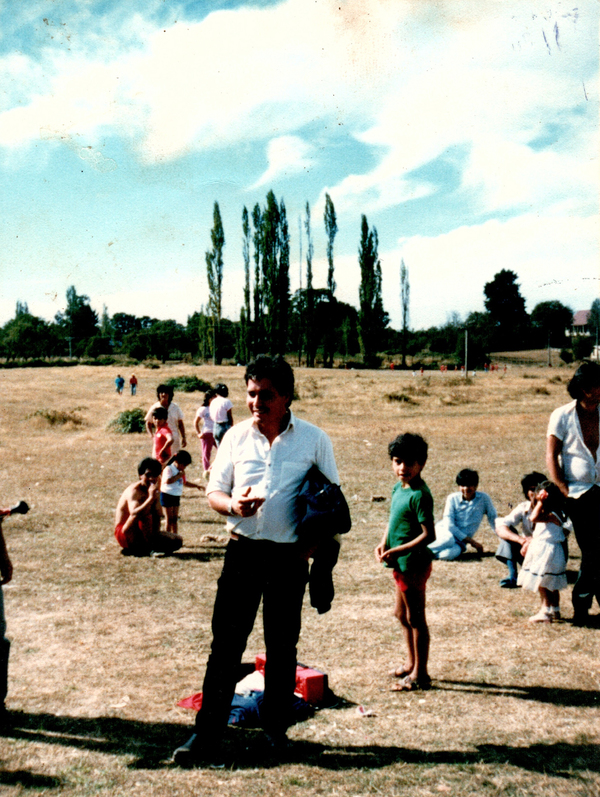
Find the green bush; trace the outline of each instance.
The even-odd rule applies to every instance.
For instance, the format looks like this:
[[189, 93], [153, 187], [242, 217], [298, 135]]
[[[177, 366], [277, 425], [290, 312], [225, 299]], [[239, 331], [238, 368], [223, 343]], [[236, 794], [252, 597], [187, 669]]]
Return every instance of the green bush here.
[[141, 433], [145, 431], [145, 412], [140, 408], [131, 409], [123, 411], [108, 424], [108, 430], [123, 434], [132, 433]]
[[567, 365], [571, 364], [573, 360], [573, 355], [571, 351], [567, 349], [562, 349], [559, 355], [560, 359]]
[[183, 376], [173, 377], [166, 381], [165, 384], [181, 392], [193, 392], [197, 391], [204, 392], [212, 388], [211, 384], [193, 375], [185, 375]]

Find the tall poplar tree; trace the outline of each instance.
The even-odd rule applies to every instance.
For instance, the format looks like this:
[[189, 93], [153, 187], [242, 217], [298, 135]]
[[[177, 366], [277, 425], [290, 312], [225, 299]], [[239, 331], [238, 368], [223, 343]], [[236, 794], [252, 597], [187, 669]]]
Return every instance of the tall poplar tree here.
[[382, 294], [382, 275], [381, 266], [378, 254], [378, 237], [376, 228], [369, 229], [366, 215], [361, 216], [361, 236], [359, 248], [359, 263], [361, 275], [361, 280], [359, 290], [359, 340], [364, 362], [369, 364], [374, 362], [378, 349], [382, 342], [383, 334], [389, 319], [383, 307]]
[[208, 308], [212, 317], [213, 329], [213, 363], [220, 363], [221, 359], [219, 351], [219, 341], [222, 312], [223, 251], [225, 239], [221, 216], [218, 202], [215, 201], [213, 211], [213, 227], [211, 231], [211, 239], [212, 249], [205, 254], [209, 292]]
[[304, 325], [306, 332], [306, 347], [307, 367], [314, 367], [315, 354], [314, 339], [314, 298], [313, 281], [312, 262], [314, 250], [311, 231], [311, 217], [310, 206], [307, 200], [305, 211], [305, 221], [304, 223], [307, 240], [306, 267], [306, 307]]
[[408, 269], [402, 258], [400, 272], [400, 292], [402, 319], [402, 367], [406, 368], [406, 357], [407, 341], [409, 322], [410, 288]]
[[247, 208], [244, 205], [242, 216], [243, 248], [244, 272], [245, 277], [244, 282], [244, 303], [240, 315], [240, 335], [238, 345], [239, 359], [245, 363], [250, 359], [251, 339], [251, 287], [250, 264], [250, 249], [251, 233], [249, 216]]
[[264, 306], [262, 287], [261, 268], [262, 244], [262, 212], [258, 202], [253, 209], [252, 216], [253, 230], [254, 286], [253, 300], [254, 312], [254, 318], [252, 348], [252, 353], [255, 355], [264, 351], [264, 320], [263, 316]]
[[324, 344], [324, 359], [326, 367], [333, 367], [334, 352], [335, 346], [335, 332], [337, 317], [337, 312], [335, 295], [336, 284], [334, 278], [334, 262], [333, 258], [334, 242], [338, 229], [336, 215], [334, 205], [329, 194], [327, 192], [325, 197], [324, 224], [327, 237], [327, 256], [328, 264], [327, 287], [329, 295], [329, 301], [331, 305], [331, 324], [326, 328]]

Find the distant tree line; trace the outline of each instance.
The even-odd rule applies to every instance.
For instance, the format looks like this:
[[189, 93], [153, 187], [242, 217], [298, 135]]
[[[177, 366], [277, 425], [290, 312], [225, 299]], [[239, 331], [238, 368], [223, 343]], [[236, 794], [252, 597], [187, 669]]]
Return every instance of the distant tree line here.
[[[124, 313], [109, 314], [105, 306], [100, 317], [92, 307], [88, 296], [78, 294], [74, 285], [66, 291], [66, 309], [49, 322], [30, 314], [26, 302], [17, 302], [15, 317], [0, 328], [0, 356], [10, 359], [61, 357], [95, 358], [107, 355], [125, 355], [135, 360], [191, 358], [219, 363], [224, 359], [244, 363], [260, 352], [284, 354], [296, 359], [299, 364], [333, 366], [335, 359], [377, 366], [384, 355], [401, 357], [401, 365], [406, 365], [406, 356], [436, 358], [461, 364], [466, 330], [469, 342], [469, 364], [478, 365], [489, 359], [491, 352], [545, 347], [566, 348], [571, 344], [566, 333], [572, 323], [572, 310], [558, 301], [542, 301], [528, 315], [514, 271], [502, 270], [484, 288], [485, 312], [472, 312], [463, 320], [454, 312], [444, 325], [423, 330], [409, 329], [410, 286], [408, 269], [402, 259], [399, 269], [399, 296], [402, 313], [401, 330], [392, 329], [384, 306], [378, 233], [362, 215], [358, 251], [360, 277], [358, 309], [335, 297], [334, 241], [338, 230], [336, 214], [332, 199], [327, 193], [323, 220], [327, 243], [327, 285], [318, 289], [313, 283], [314, 250], [310, 207], [307, 202], [302, 225], [306, 244], [304, 284], [290, 294], [290, 233], [285, 203], [270, 190], [262, 207], [258, 202], [251, 211], [242, 208], [242, 246], [244, 270], [243, 301], [237, 321], [223, 317], [223, 291], [227, 281], [224, 252], [226, 241], [219, 205], [214, 202], [210, 249], [204, 253], [208, 288], [207, 304], [187, 318], [187, 324]], [[583, 338], [574, 344], [576, 359], [590, 354], [592, 338]], [[599, 329], [600, 299], [593, 303], [589, 327]]]

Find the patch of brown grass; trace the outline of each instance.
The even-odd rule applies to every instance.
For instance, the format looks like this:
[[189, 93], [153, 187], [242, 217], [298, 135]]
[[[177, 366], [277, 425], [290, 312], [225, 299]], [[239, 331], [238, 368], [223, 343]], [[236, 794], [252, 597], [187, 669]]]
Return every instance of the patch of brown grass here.
[[[544, 470], [544, 437], [549, 412], [570, 398], [548, 369], [548, 394], [534, 392], [518, 367], [451, 386], [447, 375], [431, 374], [426, 395], [413, 392], [423, 384], [409, 372], [297, 371], [298, 395], [293, 411], [324, 428], [331, 436], [354, 524], [344, 543], [336, 575], [337, 598], [330, 613], [320, 616], [306, 605], [298, 658], [327, 672], [334, 692], [346, 701], [291, 729], [293, 744], [288, 761], [265, 763], [260, 733], [232, 731], [227, 744], [237, 763], [223, 770], [180, 771], [167, 762], [174, 746], [187, 737], [193, 715], [175, 705], [179, 699], [200, 690], [209, 645], [212, 604], [223, 555], [223, 524], [197, 492], [189, 490], [182, 501], [180, 528], [186, 542], [180, 553], [166, 559], [121, 558], [113, 536], [113, 510], [120, 493], [135, 476], [137, 463], [152, 450], [147, 435], [112, 435], [104, 429], [120, 410], [153, 404], [157, 383], [191, 371], [183, 364], [143, 372], [137, 397], [115, 394], [112, 368], [36, 369], [36, 380], [18, 368], [3, 374], [5, 399], [1, 419], [4, 504], [22, 497], [33, 507], [29, 515], [6, 519], [4, 528], [15, 567], [14, 580], [3, 589], [12, 648], [8, 707], [15, 713], [16, 729], [0, 738], [1, 784], [7, 797], [28, 793], [122, 797], [134, 795], [322, 795], [415, 795], [590, 797], [599, 792], [597, 700], [599, 681], [598, 630], [572, 627], [568, 593], [562, 597], [565, 622], [537, 629], [526, 621], [537, 607], [537, 596], [497, 586], [506, 570], [492, 557], [496, 537], [486, 525], [479, 535], [488, 555], [452, 563], [436, 562], [427, 593], [432, 642], [430, 668], [436, 689], [422, 694], [390, 694], [387, 671], [402, 660], [401, 634], [392, 614], [392, 578], [374, 561], [373, 550], [386, 525], [389, 502], [371, 502], [371, 495], [389, 495], [393, 482], [386, 445], [400, 431], [417, 431], [427, 438], [431, 452], [423, 475], [432, 490], [438, 519], [460, 468], [473, 467], [501, 514], [521, 499], [519, 481], [527, 470]], [[207, 366], [195, 369], [205, 381], [228, 383], [236, 421], [246, 417], [241, 368]], [[59, 409], [85, 405], [86, 426], [68, 428], [32, 423], [31, 412], [49, 402]], [[192, 457], [191, 480], [201, 478], [200, 447], [191, 426], [201, 395], [175, 393], [184, 412]], [[250, 636], [245, 661], [265, 649], [259, 626]], [[419, 396], [419, 405], [381, 399], [391, 393]], [[462, 392], [476, 401], [443, 404], [442, 396]], [[571, 540], [570, 578], [578, 568], [578, 548]], [[356, 704], [373, 709], [374, 717], [359, 718]]]

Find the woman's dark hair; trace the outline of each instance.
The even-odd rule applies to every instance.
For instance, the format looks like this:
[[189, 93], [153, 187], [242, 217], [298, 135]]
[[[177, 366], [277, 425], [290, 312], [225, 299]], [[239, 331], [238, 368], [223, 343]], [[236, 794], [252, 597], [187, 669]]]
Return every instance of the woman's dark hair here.
[[409, 433], [399, 434], [388, 446], [388, 453], [391, 458], [396, 458], [407, 463], [417, 462], [421, 465], [426, 464], [428, 453], [428, 445], [424, 438], [417, 434]]
[[546, 475], [539, 472], [532, 472], [525, 475], [521, 481], [521, 484], [524, 495], [527, 499], [529, 490], [535, 490], [539, 484], [547, 481]]
[[584, 361], [578, 368], [568, 384], [567, 389], [570, 396], [574, 399], [579, 400], [584, 397], [584, 393], [593, 388], [600, 387], [600, 364], [592, 361]]
[[479, 477], [477, 471], [465, 468], [461, 470], [458, 474], [456, 478], [456, 484], [459, 486], [472, 486], [477, 487], [479, 483]]
[[207, 407], [216, 394], [215, 390], [211, 388], [206, 391], [204, 397], [202, 406]]
[[171, 385], [161, 384], [157, 388], [156, 392], [157, 394], [157, 398], [160, 398], [160, 394], [164, 393], [168, 395], [171, 402], [174, 394], [174, 389]]
[[266, 355], [259, 355], [247, 365], [244, 378], [247, 385], [250, 380], [258, 382], [263, 379], [269, 379], [279, 394], [284, 396], [288, 396], [291, 402], [294, 396], [294, 373], [292, 368], [279, 354], [274, 357]]

